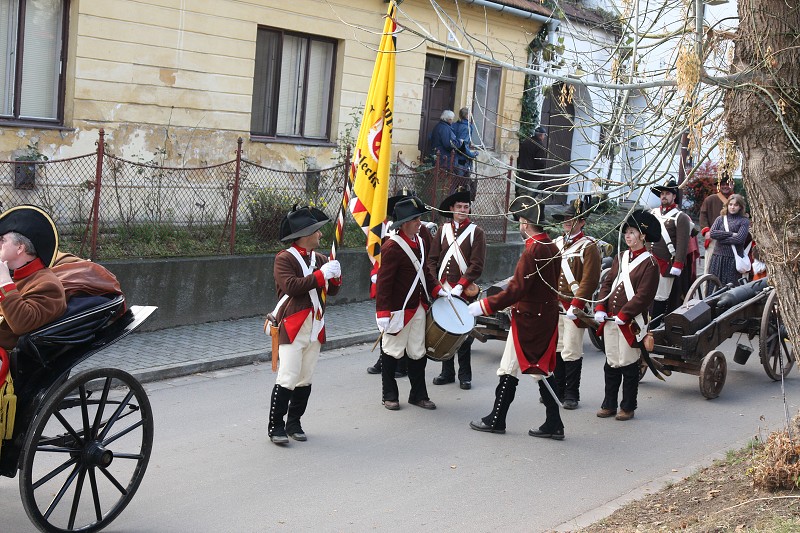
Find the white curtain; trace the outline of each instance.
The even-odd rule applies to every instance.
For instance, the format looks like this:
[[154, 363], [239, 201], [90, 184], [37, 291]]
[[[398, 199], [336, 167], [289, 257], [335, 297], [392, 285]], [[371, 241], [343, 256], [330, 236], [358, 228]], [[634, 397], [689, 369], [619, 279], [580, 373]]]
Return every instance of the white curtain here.
[[328, 124], [328, 104], [330, 96], [334, 45], [328, 42], [312, 41], [309, 70], [309, 84], [307, 94], [304, 137], [320, 137], [326, 137]]
[[58, 117], [58, 106], [60, 63], [62, 36], [63, 0], [27, 0], [26, 5], [25, 34], [22, 82], [23, 89], [21, 103], [20, 116], [29, 118], [54, 119]]
[[306, 38], [284, 35], [280, 82], [280, 89], [276, 135], [296, 136], [300, 135], [302, 95], [305, 88], [306, 52], [307, 42]]
[[14, 79], [16, 39], [17, 35], [18, 11], [18, 5], [17, 0], [0, 0], [0, 115], [12, 115]]

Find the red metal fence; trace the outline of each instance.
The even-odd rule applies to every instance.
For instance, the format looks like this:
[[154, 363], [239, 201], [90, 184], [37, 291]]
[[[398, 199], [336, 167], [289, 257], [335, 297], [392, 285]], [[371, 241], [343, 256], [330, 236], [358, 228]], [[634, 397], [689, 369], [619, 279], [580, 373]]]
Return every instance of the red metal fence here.
[[[319, 170], [287, 171], [272, 169], [242, 158], [240, 139], [236, 159], [215, 165], [192, 168], [180, 168], [130, 161], [105, 152], [104, 134], [101, 130], [96, 153], [64, 159], [45, 161], [0, 161], [0, 211], [25, 203], [39, 205], [52, 214], [61, 235], [61, 248], [96, 260], [130, 257], [183, 256], [264, 253], [279, 249], [278, 232], [281, 219], [293, 204], [312, 204], [334, 217], [341, 201], [348, 167], [345, 163]], [[493, 175], [473, 173], [478, 192], [473, 208], [478, 223], [485, 228], [489, 242], [505, 241], [506, 219], [495, 214], [505, 212], [509, 197], [511, 175], [509, 171]], [[391, 172], [390, 195], [405, 187], [415, 191], [431, 206], [438, 207], [457, 177], [451, 169], [404, 163], [399, 153]], [[343, 246], [364, 246], [364, 236], [347, 212]], [[437, 222], [442, 219], [435, 212], [430, 218]]]

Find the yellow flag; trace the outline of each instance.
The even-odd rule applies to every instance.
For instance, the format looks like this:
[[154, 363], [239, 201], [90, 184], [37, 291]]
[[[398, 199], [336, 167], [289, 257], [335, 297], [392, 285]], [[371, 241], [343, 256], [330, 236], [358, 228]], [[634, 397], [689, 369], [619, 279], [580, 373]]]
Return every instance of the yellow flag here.
[[389, 185], [393, 121], [396, 51], [395, 34], [396, 28], [396, 3], [392, 0], [390, 3], [366, 101], [362, 120], [350, 170], [350, 179], [355, 197], [350, 200], [349, 206], [354, 218], [366, 234], [367, 239], [366, 248], [372, 262], [380, 262], [380, 248], [384, 234]]

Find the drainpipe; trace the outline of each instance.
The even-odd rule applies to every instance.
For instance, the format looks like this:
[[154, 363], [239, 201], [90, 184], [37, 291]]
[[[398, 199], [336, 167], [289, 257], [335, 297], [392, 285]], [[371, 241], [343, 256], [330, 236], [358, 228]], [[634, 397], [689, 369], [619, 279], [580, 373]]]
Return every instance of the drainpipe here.
[[469, 4], [473, 4], [500, 12], [509, 14], [521, 18], [533, 20], [547, 25], [548, 29], [548, 43], [555, 45], [555, 36], [560, 24], [560, 20], [556, 19], [551, 16], [549, 17], [507, 6], [498, 4], [489, 0], [460, 0], [464, 3]]

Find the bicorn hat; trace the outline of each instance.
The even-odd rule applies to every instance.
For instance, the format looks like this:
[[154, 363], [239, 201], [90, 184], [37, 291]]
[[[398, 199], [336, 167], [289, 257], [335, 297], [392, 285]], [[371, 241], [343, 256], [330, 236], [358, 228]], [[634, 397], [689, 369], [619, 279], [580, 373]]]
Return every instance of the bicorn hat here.
[[659, 221], [653, 214], [648, 211], [642, 210], [637, 210], [633, 212], [622, 222], [620, 230], [623, 234], [628, 227], [635, 227], [639, 232], [643, 234], [647, 242], [655, 243], [661, 241], [661, 225]]
[[42, 208], [31, 205], [21, 205], [12, 208], [0, 214], [0, 236], [10, 232], [15, 232], [21, 234], [31, 241], [35, 249], [36, 254], [46, 267], [50, 267], [54, 259], [59, 240], [56, 226], [52, 219]]
[[283, 219], [280, 226], [279, 237], [282, 242], [292, 241], [298, 238], [311, 235], [323, 226], [330, 220], [324, 212], [314, 207], [308, 206], [298, 208], [296, 203], [291, 210]]
[[394, 207], [392, 214], [393, 221], [388, 230], [396, 230], [404, 223], [419, 217], [423, 214], [430, 211], [421, 199], [415, 196], [411, 196], [398, 202]]
[[530, 196], [522, 195], [514, 199], [509, 207], [509, 213], [508, 218], [513, 221], [519, 221], [520, 217], [527, 219], [533, 224], [538, 225], [545, 219], [544, 212], [544, 205], [539, 201]]
[[466, 203], [471, 203], [471, 195], [470, 190], [462, 186], [458, 186], [455, 192], [451, 194], [442, 201], [439, 207], [441, 216], [448, 218], [453, 218], [453, 214], [451, 209], [454, 204], [459, 202]]
[[388, 198], [387, 203], [387, 212], [386, 210], [387, 217], [391, 217], [395, 206], [398, 202], [404, 199], [417, 196], [415, 192], [405, 187], [403, 187], [398, 194], [395, 195]]
[[656, 196], [660, 196], [662, 192], [666, 191], [678, 195], [678, 185], [675, 179], [670, 176], [670, 178], [665, 185], [652, 187], [651, 190]]
[[572, 202], [560, 213], [551, 214], [551, 218], [558, 222], [562, 222], [575, 219], [580, 220], [586, 220], [589, 216], [594, 207], [591, 202], [591, 197], [587, 196], [584, 200], [577, 199]]

